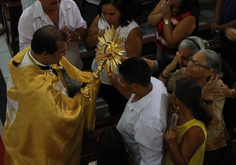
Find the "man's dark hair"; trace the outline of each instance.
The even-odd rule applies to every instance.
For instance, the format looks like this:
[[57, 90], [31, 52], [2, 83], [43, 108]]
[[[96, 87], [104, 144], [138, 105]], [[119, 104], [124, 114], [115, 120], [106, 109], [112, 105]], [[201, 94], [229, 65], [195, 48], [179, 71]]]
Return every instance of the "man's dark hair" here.
[[101, 18], [102, 12], [102, 6], [106, 4], [111, 4], [113, 6], [118, 10], [119, 10], [120, 14], [121, 14], [119, 22], [121, 26], [122, 27], [127, 26], [132, 20], [133, 19], [131, 9], [132, 4], [132, 0], [102, 0], [99, 5], [98, 12], [100, 16], [101, 19], [102, 17]]
[[58, 50], [57, 41], [61, 40], [67, 42], [67, 35], [63, 32], [55, 27], [51, 25], [47, 25], [39, 29], [34, 33], [33, 38], [31, 42], [31, 47], [33, 51], [37, 54], [41, 54], [45, 51], [50, 54], [52, 55], [53, 54]]
[[150, 84], [151, 72], [149, 65], [147, 64], [145, 60], [144, 60], [140, 57], [131, 57], [122, 63], [119, 68], [119, 71], [123, 78], [125, 82], [126, 82], [129, 84], [136, 83], [144, 87], [146, 87]]

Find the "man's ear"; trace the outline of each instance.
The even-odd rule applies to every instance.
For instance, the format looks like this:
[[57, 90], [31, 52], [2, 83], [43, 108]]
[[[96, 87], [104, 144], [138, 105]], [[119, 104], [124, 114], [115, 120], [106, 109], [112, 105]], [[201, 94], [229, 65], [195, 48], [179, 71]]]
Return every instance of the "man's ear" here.
[[211, 76], [213, 72], [213, 69], [208, 69], [210, 70], [205, 70], [205, 76], [206, 78]]
[[134, 83], [132, 83], [131, 86], [131, 90], [135, 92], [137, 91], [139, 87], [138, 84]]
[[50, 54], [45, 51], [43, 51], [41, 55], [45, 57], [46, 59], [48, 56]]

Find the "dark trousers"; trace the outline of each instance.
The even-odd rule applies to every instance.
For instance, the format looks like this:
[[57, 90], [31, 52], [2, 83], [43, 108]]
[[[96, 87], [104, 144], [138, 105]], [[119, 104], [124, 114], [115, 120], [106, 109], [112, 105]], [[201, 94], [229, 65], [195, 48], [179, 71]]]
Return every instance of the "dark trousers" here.
[[203, 165], [234, 165], [233, 151], [232, 148], [232, 138], [233, 140], [232, 132], [233, 131], [229, 130], [230, 139], [227, 140], [227, 146], [211, 151], [205, 151], [205, 155]]
[[111, 115], [112, 116], [120, 114], [122, 114], [125, 108], [127, 101], [114, 86], [110, 85], [108, 85], [101, 83], [99, 91], [99, 95], [104, 99], [104, 101], [108, 104], [109, 112]]
[[7, 98], [7, 94], [5, 81], [2, 74], [1, 69], [0, 72], [0, 116], [3, 126], [6, 118], [6, 110]]
[[226, 49], [228, 48], [221, 47], [221, 57], [231, 68], [234, 72], [235, 74], [236, 72], [236, 52], [230, 49]]

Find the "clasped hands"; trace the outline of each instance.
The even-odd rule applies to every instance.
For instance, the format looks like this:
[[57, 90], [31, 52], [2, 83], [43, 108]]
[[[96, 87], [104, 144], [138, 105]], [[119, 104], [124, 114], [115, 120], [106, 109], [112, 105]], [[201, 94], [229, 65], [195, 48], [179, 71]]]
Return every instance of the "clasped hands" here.
[[72, 43], [78, 41], [78, 34], [75, 32], [69, 29], [65, 26], [64, 27], [62, 30], [63, 32], [67, 34], [67, 43]]
[[168, 21], [171, 17], [171, 9], [170, 8], [171, 4], [169, 2], [164, 0], [161, 5], [161, 11], [163, 19], [164, 20], [168, 19]]

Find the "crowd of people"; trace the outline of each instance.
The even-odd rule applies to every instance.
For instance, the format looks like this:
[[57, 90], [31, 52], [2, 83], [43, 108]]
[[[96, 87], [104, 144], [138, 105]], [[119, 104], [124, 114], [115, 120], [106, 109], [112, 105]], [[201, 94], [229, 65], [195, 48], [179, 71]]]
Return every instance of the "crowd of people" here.
[[[214, 35], [220, 35], [222, 43], [221, 56], [214, 51], [209, 49], [208, 41], [198, 37], [199, 19], [198, 0], [167, 0], [154, 1], [158, 4], [149, 15], [147, 21], [149, 26], [157, 28], [155, 41], [157, 49], [156, 59], [152, 60], [142, 57], [142, 35], [138, 25], [134, 20], [131, 10], [132, 6], [132, 0], [87, 0], [83, 2], [86, 14], [82, 14], [74, 0], [42, 0], [32, 1], [22, 0], [25, 4], [18, 24], [20, 52], [9, 62], [10, 77], [7, 86], [7, 102], [6, 119], [3, 130], [3, 139], [5, 147], [5, 153], [4, 160], [6, 165], [19, 164], [43, 164], [56, 165], [63, 164], [74, 165], [80, 163], [83, 134], [95, 130], [95, 111], [97, 95], [101, 96], [106, 102], [111, 116], [118, 114], [122, 115], [116, 127], [106, 128], [98, 138], [95, 156], [96, 160], [88, 164], [93, 165], [162, 165], [188, 165], [234, 165], [232, 150], [232, 131], [236, 123], [234, 119], [235, 109], [236, 87], [235, 52], [234, 47], [236, 37], [236, 14], [231, 15], [235, 10], [228, 10], [227, 6], [236, 9], [235, 2], [228, 0], [217, 0], [215, 20], [211, 25], [211, 30]], [[91, 65], [91, 71], [82, 71], [83, 65], [79, 52], [79, 41], [89, 48], [100, 47], [99, 38], [113, 27], [123, 39], [121, 46], [125, 51], [120, 55], [122, 63], [116, 68], [116, 72], [111, 71], [107, 73], [102, 70], [97, 76], [95, 73], [100, 64], [95, 61], [97, 54]]]

